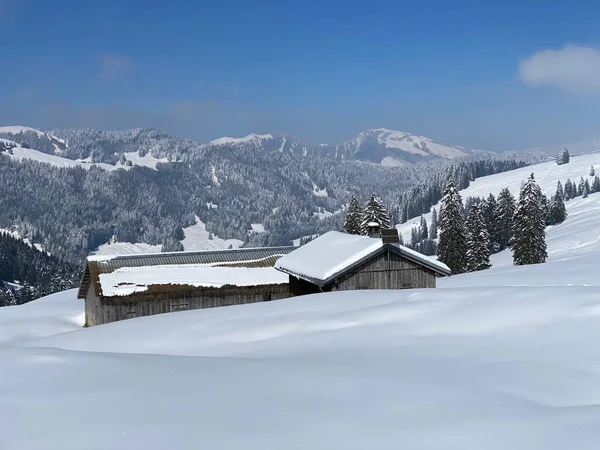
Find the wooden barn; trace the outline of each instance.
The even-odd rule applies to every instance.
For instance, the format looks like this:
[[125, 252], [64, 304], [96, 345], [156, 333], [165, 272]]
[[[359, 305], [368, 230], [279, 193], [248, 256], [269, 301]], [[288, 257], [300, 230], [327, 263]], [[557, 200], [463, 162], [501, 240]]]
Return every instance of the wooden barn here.
[[290, 276], [290, 291], [292, 295], [299, 295], [333, 291], [372, 289], [394, 289], [435, 288], [437, 277], [450, 275], [450, 269], [445, 265], [433, 259], [400, 245], [397, 229], [370, 232], [370, 236], [358, 236], [332, 231], [323, 235], [279, 259], [276, 263], [275, 268]]
[[86, 326], [93, 326], [131, 318], [169, 312], [268, 301], [290, 297], [288, 276], [274, 269], [274, 264], [277, 259], [291, 252], [297, 247], [278, 247], [274, 248], [241, 249], [197, 252], [183, 252], [112, 256], [89, 256], [77, 298], [85, 300]]

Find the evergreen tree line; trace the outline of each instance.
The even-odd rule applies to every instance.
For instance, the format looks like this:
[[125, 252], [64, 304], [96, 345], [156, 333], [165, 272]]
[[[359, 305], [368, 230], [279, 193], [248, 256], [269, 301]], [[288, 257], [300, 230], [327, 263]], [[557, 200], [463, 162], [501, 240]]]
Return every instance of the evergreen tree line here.
[[[79, 267], [52, 256], [31, 246], [22, 240], [12, 237], [8, 233], [0, 232], [0, 306], [5, 306], [23, 304], [27, 302], [52, 293], [76, 287], [81, 279], [81, 271]], [[20, 287], [11, 285], [16, 282]]]
[[442, 200], [439, 217], [439, 241], [436, 252], [439, 260], [449, 266], [454, 274], [483, 270], [490, 267], [490, 255], [509, 247], [513, 250], [513, 264], [518, 265], [542, 263], [546, 261], [547, 255], [545, 237], [545, 228], [549, 221], [560, 223], [566, 219], [566, 212], [561, 195], [562, 186], [558, 182], [557, 191], [550, 202], [544, 197], [532, 174], [522, 186], [518, 203], [507, 188], [503, 189], [497, 199], [491, 194], [485, 199], [471, 198], [468, 209], [464, 207], [459, 191], [452, 180], [447, 184]]

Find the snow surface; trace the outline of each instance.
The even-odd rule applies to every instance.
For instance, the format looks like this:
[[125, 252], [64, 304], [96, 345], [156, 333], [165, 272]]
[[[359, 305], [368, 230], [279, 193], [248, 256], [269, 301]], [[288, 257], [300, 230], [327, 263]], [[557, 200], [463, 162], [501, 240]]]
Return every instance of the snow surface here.
[[253, 268], [243, 267], [212, 267], [205, 264], [189, 264], [185, 265], [165, 265], [138, 267], [122, 267], [110, 273], [98, 275], [103, 295], [107, 297], [116, 296], [123, 296], [147, 291], [150, 286], [163, 285], [183, 285], [197, 287], [213, 287], [220, 288], [226, 285], [241, 286], [255, 286], [288, 283], [288, 276], [270, 267]]
[[108, 255], [118, 255], [137, 254], [156, 253], [160, 253], [162, 245], [153, 245], [142, 243], [116, 242], [100, 245], [92, 254], [101, 256]]
[[257, 233], [264, 233], [265, 231], [264, 225], [260, 223], [255, 223], [257, 224], [251, 224], [251, 231]]
[[[150, 168], [155, 169], [158, 163], [164, 163], [168, 162], [168, 158], [156, 158], [149, 152], [142, 157], [136, 152], [125, 152], [124, 155], [127, 161], [132, 161], [133, 165], [142, 166]], [[116, 166], [110, 166], [116, 168], [131, 168], [131, 166], [127, 166], [119, 164]]]
[[[184, 234], [184, 238], [181, 242], [185, 251], [191, 251], [214, 250], [226, 249], [230, 247], [235, 248], [239, 248], [244, 242], [237, 239], [223, 239], [213, 234], [213, 239], [209, 239], [209, 233], [206, 229], [205, 225], [196, 215], [196, 224], [183, 228]], [[141, 254], [160, 253], [162, 246], [143, 243], [115, 242], [111, 243], [110, 242], [99, 247], [91, 254], [101, 256], [113, 256], [131, 254]]]
[[[517, 268], [509, 275], [498, 269], [448, 278], [443, 287], [458, 279], [452, 288], [394, 291], [359, 291], [322, 294], [264, 303], [157, 315], [64, 333], [59, 327], [54, 335], [25, 341], [14, 340], [0, 349], [0, 411], [11, 412], [3, 416], [0, 448], [8, 450], [28, 448], [56, 450], [87, 449], [177, 448], [262, 449], [303, 448], [469, 450], [531, 450], [596, 449], [600, 438], [600, 363], [600, 347], [591, 344], [600, 338], [600, 303], [596, 263], [580, 266], [578, 285], [555, 285], [579, 253], [573, 249], [566, 260], [553, 264]], [[21, 307], [0, 309], [2, 325], [13, 319], [5, 313], [29, 308], [31, 321], [43, 322], [45, 298]], [[62, 294], [65, 303], [55, 306], [54, 317], [68, 318], [74, 312], [68, 298], [82, 310], [72, 291]], [[528, 286], [532, 270], [545, 270], [548, 285]], [[484, 277], [493, 283], [488, 285], [476, 282]], [[598, 217], [598, 211], [583, 214]]]
[[[352, 265], [378, 250], [384, 245], [381, 239], [347, 234], [334, 231], [330, 231], [277, 260], [275, 268], [304, 279], [325, 281]], [[403, 252], [408, 253], [420, 260], [424, 260], [443, 271], [449, 271], [448, 267], [441, 263], [409, 249], [402, 248]]]
[[[548, 197], [555, 194], [557, 181], [564, 183], [568, 179], [578, 183], [581, 177], [590, 181], [594, 179], [588, 175], [591, 164], [596, 168], [600, 168], [600, 153], [571, 157], [570, 164], [558, 165], [553, 161], [529, 166], [515, 170], [479, 178], [472, 182], [468, 188], [459, 191], [464, 202], [468, 196], [487, 197], [491, 192], [496, 198], [503, 188], [508, 188], [514, 197], [518, 200], [521, 185], [533, 171], [536, 181]], [[404, 242], [410, 242], [411, 228], [419, 226], [420, 218], [415, 217], [402, 224], [397, 225], [398, 230], [402, 233]], [[575, 204], [573, 200], [566, 202], [567, 212]], [[431, 212], [424, 215], [428, 223], [431, 224]], [[434, 206], [439, 213], [440, 203]]]
[[223, 239], [213, 234], [213, 239], [209, 239], [209, 234], [204, 223], [196, 215], [196, 224], [183, 229], [185, 238], [181, 242], [186, 251], [218, 250], [222, 249], [226, 249], [230, 247], [237, 248], [243, 244], [243, 241], [236, 239]]
[[[84, 302], [76, 299], [77, 291], [75, 289], [54, 294], [20, 306], [12, 306], [0, 308], [0, 348], [29, 340], [74, 330], [84, 326]], [[0, 433], [0, 448], [5, 449], [2, 445], [2, 433]], [[3, 409], [0, 405], [0, 414]], [[0, 366], [2, 365], [0, 356]]]

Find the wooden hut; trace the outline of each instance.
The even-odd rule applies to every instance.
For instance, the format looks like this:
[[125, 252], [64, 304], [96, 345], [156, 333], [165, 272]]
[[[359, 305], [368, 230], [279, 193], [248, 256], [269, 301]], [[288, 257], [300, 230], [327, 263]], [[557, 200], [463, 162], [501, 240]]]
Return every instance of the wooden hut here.
[[273, 267], [276, 260], [297, 247], [276, 247], [272, 248], [242, 249], [196, 252], [182, 252], [112, 256], [89, 256], [77, 297], [85, 300], [86, 327], [132, 318], [176, 311], [268, 301], [290, 297], [288, 277]]
[[437, 277], [450, 275], [450, 269], [445, 265], [433, 259], [400, 245], [397, 229], [383, 230], [376, 234], [371, 233], [371, 237], [351, 235], [334, 231], [327, 233], [279, 259], [275, 265], [276, 269], [288, 274], [290, 278], [290, 292], [295, 295], [334, 291], [370, 289], [394, 289], [435, 288]]

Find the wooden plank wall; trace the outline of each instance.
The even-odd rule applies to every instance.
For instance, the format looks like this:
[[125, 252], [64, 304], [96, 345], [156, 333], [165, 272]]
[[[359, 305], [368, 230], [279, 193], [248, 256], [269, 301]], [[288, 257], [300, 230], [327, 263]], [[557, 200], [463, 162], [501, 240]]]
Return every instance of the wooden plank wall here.
[[124, 297], [103, 297], [99, 298], [92, 295], [86, 299], [86, 325], [91, 326], [133, 318], [178, 311], [236, 305], [282, 299], [290, 297], [289, 287], [286, 283], [282, 285], [268, 285], [264, 286], [212, 288], [174, 289], [168, 292], [143, 293]]
[[385, 251], [362, 263], [350, 272], [343, 275], [324, 288], [324, 290], [335, 290], [388, 289], [436, 288], [436, 278], [433, 271], [403, 258], [395, 253]]

